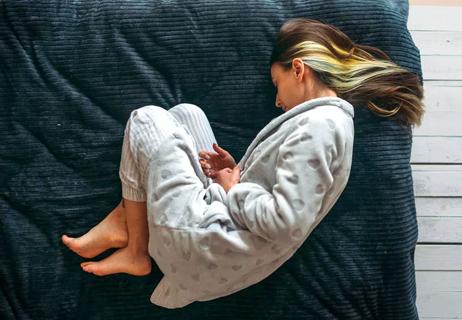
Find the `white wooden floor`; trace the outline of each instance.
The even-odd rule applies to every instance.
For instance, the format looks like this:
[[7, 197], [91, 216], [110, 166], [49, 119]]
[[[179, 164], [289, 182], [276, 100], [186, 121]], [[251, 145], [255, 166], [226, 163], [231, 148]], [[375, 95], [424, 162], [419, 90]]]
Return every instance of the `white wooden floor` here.
[[414, 130], [414, 140], [412, 160], [419, 230], [419, 241], [416, 251], [417, 304], [420, 318], [424, 320], [462, 319], [462, 5], [461, 1], [427, 1], [419, 3], [433, 3], [433, 5], [417, 5], [418, 1], [411, 1], [410, 13], [408, 26], [415, 42], [421, 52], [427, 110], [421, 127]]

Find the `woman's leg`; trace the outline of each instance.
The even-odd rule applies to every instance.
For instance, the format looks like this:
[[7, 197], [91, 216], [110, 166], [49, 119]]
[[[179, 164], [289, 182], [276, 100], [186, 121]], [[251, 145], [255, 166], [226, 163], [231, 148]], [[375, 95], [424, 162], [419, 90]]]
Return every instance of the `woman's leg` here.
[[203, 110], [193, 104], [185, 103], [181, 103], [168, 110], [177, 120], [177, 121], [183, 125], [188, 132], [193, 138], [196, 148], [197, 153], [202, 150], [213, 151], [212, 144], [217, 142], [209, 122]]
[[128, 233], [128, 242], [127, 246], [118, 250], [108, 257], [98, 262], [85, 262], [81, 264], [83, 270], [96, 275], [101, 276], [117, 273], [125, 273], [137, 276], [148, 275], [151, 271], [151, 260], [148, 253], [148, 245], [149, 235], [147, 221], [147, 216], [146, 201], [141, 202], [124, 199], [126, 218]]
[[151, 260], [148, 252], [149, 234], [147, 212], [147, 191], [149, 193], [148, 174], [151, 163], [156, 161], [159, 146], [167, 140], [171, 138], [173, 133], [179, 125], [173, 116], [160, 107], [152, 106], [147, 106], [133, 111], [126, 127], [119, 173], [122, 185], [122, 194], [125, 207], [126, 224], [128, 233], [128, 243], [126, 247], [118, 250], [104, 260], [97, 262], [88, 262], [82, 263], [82, 268], [86, 271], [101, 276], [116, 273], [125, 273], [140, 276], [150, 273], [151, 269]]
[[[170, 118], [158, 119], [165, 116], [165, 110], [155, 110], [159, 107], [148, 106], [135, 111], [129, 120], [125, 132], [120, 168], [123, 196], [134, 200], [124, 199], [127, 207], [123, 208], [123, 201], [99, 224], [82, 237], [75, 239], [63, 236], [63, 242], [70, 248], [81, 256], [90, 258], [110, 248], [128, 246], [116, 252], [109, 257], [99, 262], [88, 262], [82, 263], [82, 267], [85, 271], [100, 275], [124, 272], [135, 275], [143, 275], [150, 272], [151, 264], [147, 255], [148, 231], [146, 216], [146, 196], [144, 191], [143, 174], [155, 148], [170, 130], [169, 126], [182, 124], [195, 140], [197, 151], [205, 149], [211, 150], [211, 145], [216, 141], [207, 118], [200, 108], [191, 104], [181, 104], [169, 109], [170, 113], [178, 121], [175, 125]], [[165, 126], [155, 125], [153, 114], [157, 118], [157, 123], [169, 124]], [[141, 116], [134, 120], [138, 112], [141, 112]], [[128, 241], [127, 243], [127, 228], [128, 228]], [[148, 113], [152, 118], [147, 117]]]
[[[78, 238], [73, 238], [63, 235], [62, 238], [63, 243], [73, 251], [85, 258], [92, 258], [105, 251], [111, 248], [120, 248], [125, 247], [128, 243], [128, 237], [124, 204], [123, 199], [119, 204], [106, 218], [84, 235]], [[119, 175], [122, 182], [122, 196], [129, 199], [141, 201], [145, 200], [145, 193], [142, 184], [142, 180], [139, 166], [139, 162], [143, 159], [142, 155], [136, 155], [136, 148], [137, 136], [139, 136], [139, 124], [137, 120], [139, 109], [132, 112], [125, 129], [122, 148]]]
[[84, 258], [92, 258], [100, 254], [110, 248], [120, 248], [126, 246], [128, 242], [128, 237], [126, 224], [125, 209], [123, 206], [123, 201], [121, 201], [103, 220], [84, 235], [77, 238], [68, 237], [67, 235], [63, 235], [62, 238], [63, 243], [73, 251]]

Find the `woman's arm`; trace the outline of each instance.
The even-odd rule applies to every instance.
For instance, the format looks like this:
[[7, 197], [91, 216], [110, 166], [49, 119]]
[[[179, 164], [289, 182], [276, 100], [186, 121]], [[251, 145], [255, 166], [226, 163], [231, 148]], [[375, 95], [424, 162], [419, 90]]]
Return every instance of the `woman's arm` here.
[[[348, 178], [351, 155], [351, 147], [347, 151], [345, 146], [352, 143], [352, 132], [346, 132], [342, 123], [332, 127], [332, 120], [311, 117], [306, 125], [295, 128], [279, 148], [276, 169], [276, 182], [270, 191], [255, 183], [243, 182], [233, 186], [228, 193], [228, 205], [231, 217], [242, 227], [259, 236], [270, 241], [281, 243], [293, 243], [305, 238], [330, 209], [340, 193], [345, 186]], [[347, 161], [348, 169], [342, 166], [342, 170], [336, 170]]]

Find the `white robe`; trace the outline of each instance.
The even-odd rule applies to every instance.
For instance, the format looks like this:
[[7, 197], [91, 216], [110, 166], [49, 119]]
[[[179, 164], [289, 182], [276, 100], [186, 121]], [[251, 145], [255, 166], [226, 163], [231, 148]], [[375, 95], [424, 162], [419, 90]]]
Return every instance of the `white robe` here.
[[353, 119], [353, 106], [340, 98], [324, 97], [304, 102], [271, 121], [257, 136], [238, 165], [241, 169], [241, 181], [226, 193], [220, 185], [211, 182], [202, 173], [191, 136], [182, 128], [178, 128], [170, 139], [166, 139], [158, 149], [156, 160], [151, 162], [148, 179], [152, 182], [147, 194], [148, 218], [150, 232], [149, 251], [164, 275], [151, 296], [151, 302], [169, 308], [178, 308], [195, 301], [203, 301], [225, 296], [250, 286], [266, 278], [291, 257], [334, 205], [347, 183], [351, 166], [354, 132]]

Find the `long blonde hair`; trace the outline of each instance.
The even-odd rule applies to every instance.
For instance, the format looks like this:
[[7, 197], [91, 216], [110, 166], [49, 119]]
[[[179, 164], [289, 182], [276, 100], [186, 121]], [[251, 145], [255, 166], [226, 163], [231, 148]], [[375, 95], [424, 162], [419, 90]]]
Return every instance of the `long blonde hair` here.
[[424, 111], [423, 99], [423, 89], [418, 76], [392, 62], [388, 56], [382, 51], [373, 47], [355, 44], [350, 38], [338, 29], [330, 25], [315, 20], [296, 18], [287, 21], [280, 29], [275, 46], [272, 53], [270, 64], [279, 63], [284, 69], [291, 69], [293, 58], [299, 58], [316, 73], [320, 81], [336, 92], [338, 96], [348, 101], [354, 105], [365, 105], [378, 116], [394, 118], [407, 125], [419, 125]]

